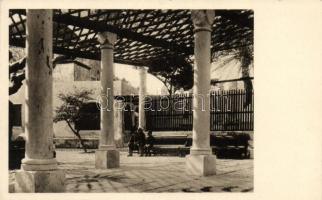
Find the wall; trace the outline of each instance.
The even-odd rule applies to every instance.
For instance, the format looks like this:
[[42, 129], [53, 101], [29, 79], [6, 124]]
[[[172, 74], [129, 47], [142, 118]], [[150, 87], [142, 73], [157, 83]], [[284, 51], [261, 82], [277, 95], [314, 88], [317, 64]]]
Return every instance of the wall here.
[[[65, 94], [79, 90], [83, 90], [85, 89], [90, 90], [94, 93], [91, 96], [94, 100], [98, 98], [100, 93], [100, 81], [90, 81], [82, 69], [77, 72], [80, 74], [78, 78], [88, 80], [86, 81], [73, 81], [75, 80], [75, 64], [71, 63], [72, 64], [57, 65], [53, 72], [53, 109], [62, 104], [57, 94], [63, 93]], [[124, 95], [137, 94], [139, 91], [124, 80], [115, 80], [114, 83], [114, 95]], [[65, 122], [54, 123], [54, 133], [55, 137], [59, 138], [66, 137], [73, 138], [75, 137], [72, 132], [68, 126]], [[25, 93], [25, 87], [26, 85], [24, 80], [23, 85], [17, 93], [8, 97], [13, 104], [24, 104]], [[13, 132], [14, 138], [20, 134], [24, 131], [25, 107], [24, 105], [22, 107], [22, 127], [14, 127]], [[81, 131], [80, 133], [83, 137], [88, 138], [98, 137], [100, 131]], [[79, 66], [76, 68], [79, 69]]]
[[[226, 56], [211, 64], [211, 79], [220, 81], [223, 80], [237, 79], [242, 77], [242, 72], [241, 65], [240, 61], [239, 61], [235, 59], [230, 59], [233, 57], [229, 56]], [[244, 82], [242, 81], [238, 81], [236, 82], [231, 82], [219, 83], [215, 86], [219, 89], [223, 90], [244, 89]], [[254, 66], [250, 64], [249, 71], [249, 75], [250, 77], [254, 77]]]

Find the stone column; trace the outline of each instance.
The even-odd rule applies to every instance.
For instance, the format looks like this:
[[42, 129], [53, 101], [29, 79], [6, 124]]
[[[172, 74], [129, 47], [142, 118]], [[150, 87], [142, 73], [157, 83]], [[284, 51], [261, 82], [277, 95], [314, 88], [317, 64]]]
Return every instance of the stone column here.
[[193, 10], [191, 14], [194, 27], [194, 53], [195, 57], [194, 66], [194, 75], [193, 98], [193, 131], [192, 135], [193, 139], [193, 143], [190, 152], [186, 159], [186, 170], [189, 174], [205, 176], [215, 174], [215, 158], [210, 147], [210, 107], [209, 100], [210, 78], [210, 61], [211, 29], [214, 18], [214, 11], [206, 10]]
[[140, 83], [139, 88], [139, 127], [143, 128], [144, 131], [146, 127], [145, 112], [144, 107], [145, 109], [145, 103], [146, 89], [146, 84], [147, 68], [143, 67], [140, 67], [139, 70]]
[[114, 44], [117, 38], [116, 34], [108, 32], [98, 33], [98, 40], [100, 44], [101, 52], [101, 72], [100, 76], [101, 90], [100, 96], [101, 95], [100, 109], [101, 119], [100, 125], [101, 129], [100, 137], [99, 148], [96, 152], [95, 157], [95, 166], [102, 169], [119, 167], [119, 152], [116, 150], [114, 138], [114, 90], [113, 85], [114, 71], [114, 67], [113, 54]]
[[25, 106], [25, 122], [26, 148], [25, 157], [22, 161], [21, 170], [16, 173], [16, 179], [15, 192], [63, 192], [65, 189], [64, 185], [65, 179], [64, 172], [57, 169], [57, 162], [53, 155], [54, 151], [53, 144], [53, 113], [52, 72], [53, 68], [52, 63], [52, 37], [53, 33], [52, 10], [43, 10], [27, 10], [27, 40], [26, 45], [27, 55], [26, 78]]
[[123, 141], [123, 131], [124, 133], [123, 124], [123, 112], [125, 105], [123, 101], [124, 100], [115, 100], [115, 108], [114, 115], [115, 121], [114, 119], [115, 133], [114, 137], [115, 141], [116, 147], [122, 147], [124, 146]]

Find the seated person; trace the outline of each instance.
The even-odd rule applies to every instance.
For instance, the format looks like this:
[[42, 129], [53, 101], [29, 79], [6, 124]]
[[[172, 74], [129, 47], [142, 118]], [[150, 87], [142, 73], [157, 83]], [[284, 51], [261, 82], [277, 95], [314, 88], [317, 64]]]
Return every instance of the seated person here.
[[146, 143], [145, 139], [146, 141], [145, 135], [142, 128], [138, 128], [137, 135], [137, 142], [139, 150], [140, 157], [141, 155], [142, 157], [144, 153], [145, 141]]
[[137, 145], [137, 132], [133, 129], [130, 134], [131, 134], [128, 144], [129, 149], [129, 153], [128, 156], [132, 156], [133, 154], [133, 150], [137, 148], [135, 148]]
[[153, 148], [155, 138], [152, 136], [152, 131], [148, 131], [148, 136], [146, 140], [146, 148], [145, 150], [146, 156], [151, 156], [151, 152]]

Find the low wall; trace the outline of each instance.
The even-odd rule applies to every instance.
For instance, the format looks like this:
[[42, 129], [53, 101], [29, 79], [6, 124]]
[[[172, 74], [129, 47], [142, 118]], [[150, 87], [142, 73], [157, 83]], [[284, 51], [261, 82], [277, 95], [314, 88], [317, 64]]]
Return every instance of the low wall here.
[[[74, 136], [72, 137], [55, 137], [54, 139], [55, 147], [58, 148], [81, 148], [81, 145], [79, 139]], [[99, 143], [99, 131], [82, 131], [82, 133], [81, 135], [84, 141], [84, 142], [88, 149], [98, 149]], [[116, 140], [115, 142], [117, 147], [120, 148], [127, 146], [127, 143], [129, 139], [130, 135], [130, 131], [124, 131], [123, 138], [122, 136], [123, 141], [121, 142]]]
[[[54, 140], [56, 148], [81, 148], [81, 145], [79, 140], [75, 137], [55, 137]], [[92, 132], [88, 131], [88, 133], [84, 131], [82, 137], [83, 135], [83, 138], [84, 142], [88, 149], [97, 149], [99, 145], [99, 136], [97, 131], [94, 135]], [[169, 131], [165, 132], [153, 132], [153, 136], [156, 137], [162, 137], [181, 136], [186, 136], [191, 137], [192, 132], [190, 131], [182, 131], [174, 132]], [[123, 135], [123, 142], [118, 144], [117, 143], [117, 147], [126, 147], [130, 136], [130, 132], [129, 131], [125, 131]], [[252, 149], [253, 147], [253, 132], [243, 132], [249, 134], [251, 138], [249, 142]], [[221, 132], [215, 132], [216, 134], [219, 133], [223, 133]]]
[[[79, 140], [75, 138], [54, 138], [55, 147], [58, 148], [82, 148]], [[89, 149], [97, 149], [99, 144], [99, 139], [91, 138], [93, 139], [83, 139], [85, 146]]]

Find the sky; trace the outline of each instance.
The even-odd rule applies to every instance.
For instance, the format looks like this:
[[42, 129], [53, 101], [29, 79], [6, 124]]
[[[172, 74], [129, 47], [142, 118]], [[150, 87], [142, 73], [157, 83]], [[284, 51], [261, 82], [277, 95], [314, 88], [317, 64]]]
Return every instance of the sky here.
[[[115, 70], [114, 72], [116, 77], [117, 77], [121, 79], [123, 78], [127, 80], [131, 85], [135, 87], [139, 87], [139, 71], [133, 66], [129, 65], [119, 64], [115, 63]], [[164, 87], [164, 84], [154, 76], [148, 73], [147, 74], [147, 93], [153, 95], [160, 94], [161, 92], [162, 87]]]

